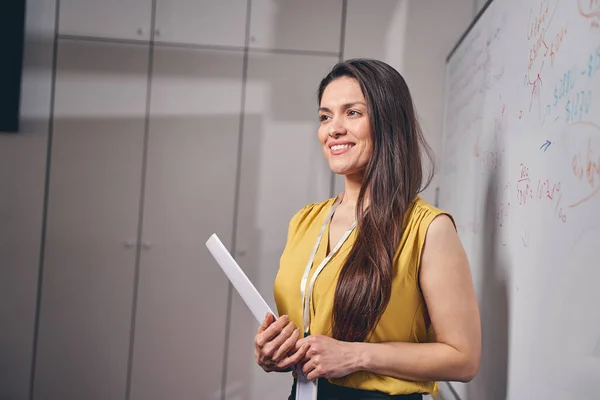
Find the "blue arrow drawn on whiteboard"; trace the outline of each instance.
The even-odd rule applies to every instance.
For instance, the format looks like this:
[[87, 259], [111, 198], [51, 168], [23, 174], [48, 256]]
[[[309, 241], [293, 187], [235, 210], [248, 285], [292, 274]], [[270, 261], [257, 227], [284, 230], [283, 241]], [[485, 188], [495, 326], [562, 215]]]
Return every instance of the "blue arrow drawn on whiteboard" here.
[[548, 140], [546, 140], [546, 142], [539, 148], [542, 149], [543, 147], [545, 153], [545, 151], [546, 151], [548, 147], [553, 143]]

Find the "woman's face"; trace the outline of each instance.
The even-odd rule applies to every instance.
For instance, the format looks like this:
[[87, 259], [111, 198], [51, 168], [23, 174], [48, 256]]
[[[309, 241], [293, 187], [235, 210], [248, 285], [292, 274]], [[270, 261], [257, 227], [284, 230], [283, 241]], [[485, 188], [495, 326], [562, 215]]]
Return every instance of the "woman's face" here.
[[342, 175], [362, 175], [372, 155], [372, 141], [370, 123], [366, 102], [359, 84], [354, 78], [342, 77], [331, 82], [325, 89], [322, 96], [319, 110], [320, 126], [318, 130], [318, 137], [323, 147], [323, 152], [333, 172]]

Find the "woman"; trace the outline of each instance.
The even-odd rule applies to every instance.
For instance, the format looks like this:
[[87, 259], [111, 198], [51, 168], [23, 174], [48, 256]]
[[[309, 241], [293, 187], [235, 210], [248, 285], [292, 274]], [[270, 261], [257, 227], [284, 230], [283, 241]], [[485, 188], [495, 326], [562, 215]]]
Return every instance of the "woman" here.
[[470, 381], [479, 368], [481, 340], [479, 312], [467, 258], [450, 216], [423, 201], [418, 194], [431, 178], [423, 184], [422, 151], [430, 154], [418, 124], [408, 87], [400, 74], [387, 64], [374, 60], [357, 59], [340, 63], [322, 80], [318, 92], [320, 125], [318, 137], [331, 169], [345, 178], [345, 191], [336, 198], [306, 206], [295, 214], [290, 222], [287, 242], [275, 282], [275, 297], [280, 319], [268, 314], [256, 334], [255, 342], [257, 363], [266, 371], [288, 371], [296, 365], [309, 380], [319, 379], [319, 399], [370, 399], [375, 398], [420, 399], [423, 393], [433, 392], [435, 381]]

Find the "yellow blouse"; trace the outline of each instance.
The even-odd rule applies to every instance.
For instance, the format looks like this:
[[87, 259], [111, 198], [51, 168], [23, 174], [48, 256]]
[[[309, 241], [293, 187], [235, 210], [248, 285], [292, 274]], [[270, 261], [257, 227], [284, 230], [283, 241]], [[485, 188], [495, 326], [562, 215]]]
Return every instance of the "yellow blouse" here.
[[[391, 297], [387, 307], [375, 329], [366, 341], [373, 343], [386, 342], [405, 342], [420, 343], [434, 341], [434, 333], [429, 323], [424, 301], [418, 282], [419, 270], [422, 251], [428, 227], [436, 216], [445, 213], [417, 197], [411, 204], [404, 220], [405, 228], [394, 261], [394, 272]], [[279, 270], [274, 283], [274, 295], [279, 315], [288, 315], [303, 333], [302, 299], [300, 288], [301, 279], [323, 223], [334, 203], [335, 197], [324, 202], [307, 205], [295, 214], [290, 222], [286, 247], [281, 257]], [[310, 333], [332, 336], [331, 317], [338, 274], [356, 238], [357, 229], [355, 229], [317, 277], [310, 301]], [[390, 394], [433, 393], [435, 382], [418, 382], [402, 380], [363, 371], [359, 371], [343, 378], [329, 380], [334, 384], [366, 390], [376, 390]], [[323, 235], [308, 278], [309, 283], [315, 269], [326, 256], [329, 236], [329, 223]]]

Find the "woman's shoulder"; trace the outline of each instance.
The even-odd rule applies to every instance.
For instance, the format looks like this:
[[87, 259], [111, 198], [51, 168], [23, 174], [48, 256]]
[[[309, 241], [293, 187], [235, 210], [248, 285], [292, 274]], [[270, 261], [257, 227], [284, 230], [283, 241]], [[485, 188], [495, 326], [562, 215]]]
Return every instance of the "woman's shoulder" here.
[[[437, 217], [442, 216], [448, 216], [452, 224], [454, 224], [454, 219], [449, 213], [431, 204], [423, 199], [418, 195], [411, 204], [405, 216], [404, 225], [404, 229], [396, 257], [401, 257], [404, 253], [406, 258], [409, 255], [416, 255], [413, 265], [418, 269], [420, 265], [421, 254], [429, 231], [432, 224]], [[409, 248], [414, 250], [406, 251], [402, 251]], [[407, 260], [401, 261], [406, 262]]]
[[335, 200], [335, 198], [330, 198], [323, 201], [308, 204], [296, 211], [290, 221], [290, 230], [297, 230], [303, 226], [310, 225], [316, 220], [322, 220], [329, 211]]
[[454, 219], [450, 213], [431, 204], [419, 196], [416, 196], [415, 200], [414, 200], [409, 212], [407, 214], [407, 221], [404, 222], [410, 226], [423, 228], [426, 230], [433, 220], [440, 215], [448, 216], [454, 225]]

